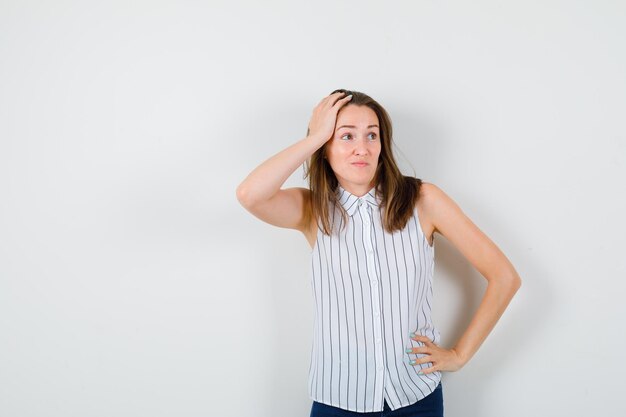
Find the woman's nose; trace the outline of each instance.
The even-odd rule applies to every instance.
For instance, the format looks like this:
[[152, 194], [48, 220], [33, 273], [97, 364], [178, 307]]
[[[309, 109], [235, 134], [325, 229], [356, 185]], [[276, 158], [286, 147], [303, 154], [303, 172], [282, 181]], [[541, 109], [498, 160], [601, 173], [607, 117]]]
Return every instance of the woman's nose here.
[[367, 154], [368, 150], [364, 140], [357, 140], [355, 144], [354, 152], [358, 155], [363, 155]]

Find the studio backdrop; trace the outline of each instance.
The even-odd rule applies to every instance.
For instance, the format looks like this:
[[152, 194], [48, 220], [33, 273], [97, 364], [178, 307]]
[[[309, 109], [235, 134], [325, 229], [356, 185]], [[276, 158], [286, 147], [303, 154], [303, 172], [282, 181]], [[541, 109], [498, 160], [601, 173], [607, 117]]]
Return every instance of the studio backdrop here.
[[[256, 165], [305, 136], [316, 103], [339, 87], [365, 92], [387, 108], [393, 123], [396, 154], [403, 172], [439, 186], [506, 253], [523, 280], [521, 289], [477, 354], [461, 371], [442, 375], [446, 416], [488, 417], [625, 415], [623, 398], [625, 290], [626, 66], [626, 3], [619, 1], [211, 1], [54, 1], [0, 1], [0, 415], [9, 417], [162, 416], [308, 416], [312, 404], [306, 392], [314, 318], [309, 247], [300, 232], [268, 226], [246, 212], [236, 200], [235, 188]], [[479, 304], [487, 282], [443, 236], [435, 234], [434, 319], [444, 346], [453, 347]], [[307, 186], [301, 168], [284, 186]]]

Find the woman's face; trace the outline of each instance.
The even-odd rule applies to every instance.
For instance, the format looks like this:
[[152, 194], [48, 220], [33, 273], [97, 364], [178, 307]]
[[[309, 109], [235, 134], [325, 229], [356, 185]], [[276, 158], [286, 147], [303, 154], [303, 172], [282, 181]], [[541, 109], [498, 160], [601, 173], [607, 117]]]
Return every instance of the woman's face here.
[[373, 181], [376, 170], [381, 149], [379, 122], [375, 112], [369, 107], [348, 104], [340, 109], [338, 114], [333, 137], [327, 142], [325, 151], [327, 159], [341, 186], [349, 192], [356, 195], [361, 196], [368, 192], [374, 186]]

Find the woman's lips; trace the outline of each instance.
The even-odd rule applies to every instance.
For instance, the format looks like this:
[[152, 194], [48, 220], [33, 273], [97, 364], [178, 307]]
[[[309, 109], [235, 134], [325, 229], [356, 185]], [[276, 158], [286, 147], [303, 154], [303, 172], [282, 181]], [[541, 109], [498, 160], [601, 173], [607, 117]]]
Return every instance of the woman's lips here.
[[351, 164], [358, 167], [364, 167], [370, 164], [366, 163], [367, 162], [355, 162]]

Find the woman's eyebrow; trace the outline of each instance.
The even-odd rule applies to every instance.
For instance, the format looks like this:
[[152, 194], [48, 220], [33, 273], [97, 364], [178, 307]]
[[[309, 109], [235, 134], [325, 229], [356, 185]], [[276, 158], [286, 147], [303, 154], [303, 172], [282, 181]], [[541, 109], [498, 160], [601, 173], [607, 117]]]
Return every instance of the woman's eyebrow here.
[[[347, 128], [356, 128], [356, 126], [352, 125], [343, 125], [339, 127], [336, 129]], [[376, 125], [370, 125], [366, 127], [368, 128], [377, 127], [377, 128], [380, 126]]]

